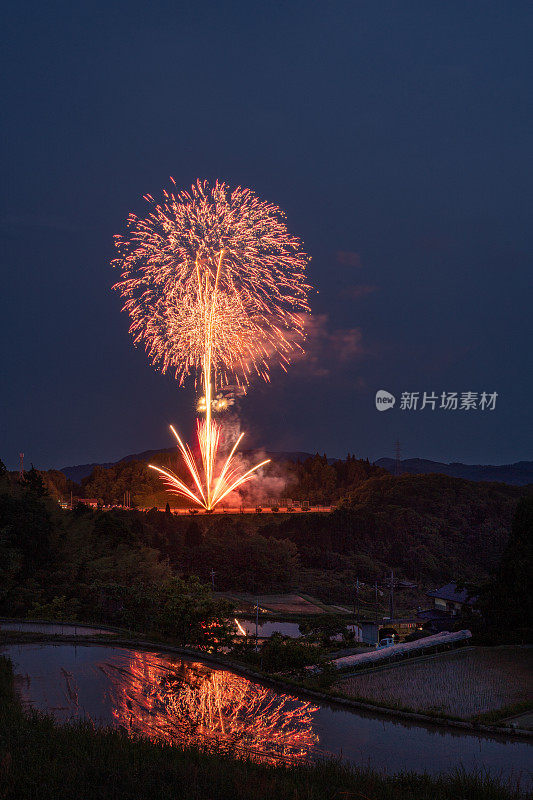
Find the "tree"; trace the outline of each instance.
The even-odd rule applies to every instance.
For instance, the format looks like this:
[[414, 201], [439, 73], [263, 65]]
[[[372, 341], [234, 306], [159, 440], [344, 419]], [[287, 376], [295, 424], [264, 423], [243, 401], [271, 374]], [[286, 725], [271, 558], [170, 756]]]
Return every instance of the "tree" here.
[[215, 651], [232, 643], [234, 635], [234, 627], [230, 620], [234, 612], [231, 604], [227, 601], [214, 599], [209, 589], [196, 578], [192, 577], [185, 581], [175, 577], [157, 591], [157, 619], [160, 629], [167, 633], [184, 645], [195, 645], [211, 651]]
[[198, 549], [201, 545], [203, 540], [203, 535], [202, 530], [200, 526], [197, 522], [193, 520], [188, 526], [185, 532], [185, 546], [190, 549], [194, 550]]
[[533, 494], [529, 494], [521, 499], [517, 505], [508, 542], [503, 553], [499, 566], [493, 577], [481, 590], [478, 604], [488, 628], [499, 641], [510, 638], [530, 641], [533, 634]]
[[32, 464], [31, 469], [27, 472], [25, 472], [21, 482], [22, 487], [28, 491], [32, 496], [38, 498], [47, 496], [47, 491], [40, 473], [36, 470]]
[[330, 615], [308, 620], [300, 624], [300, 630], [309, 641], [314, 641], [319, 642], [325, 647], [329, 646], [333, 637], [342, 636], [345, 642], [349, 640], [349, 635], [346, 620], [341, 617], [334, 615]]
[[261, 661], [264, 668], [268, 671], [277, 671], [289, 669], [302, 669], [307, 665], [316, 663], [320, 656], [320, 651], [314, 646], [308, 643], [285, 637], [278, 632], [274, 632], [271, 637], [264, 642], [261, 648]]
[[533, 494], [521, 499], [518, 503], [508, 543], [502, 557], [498, 577], [498, 581], [505, 593], [512, 601], [511, 605], [515, 610], [516, 620], [521, 619], [529, 626], [533, 626]]
[[201, 563], [197, 562], [194, 570], [204, 568], [203, 578], [207, 578], [207, 571], [215, 565], [217, 573], [217, 583], [221, 589], [234, 588], [244, 591], [285, 591], [292, 588], [299, 564], [296, 546], [291, 542], [272, 538], [268, 539], [262, 535], [245, 531], [241, 526], [228, 521], [225, 525], [217, 520], [205, 536], [201, 549], [202, 556]]
[[46, 564], [50, 555], [50, 536], [53, 525], [52, 515], [49, 507], [50, 501], [46, 494], [39, 475], [36, 470], [30, 470], [28, 481], [24, 483], [23, 490], [0, 493], [0, 530], [3, 530], [3, 538], [6, 545], [19, 552], [22, 572], [32, 573]]

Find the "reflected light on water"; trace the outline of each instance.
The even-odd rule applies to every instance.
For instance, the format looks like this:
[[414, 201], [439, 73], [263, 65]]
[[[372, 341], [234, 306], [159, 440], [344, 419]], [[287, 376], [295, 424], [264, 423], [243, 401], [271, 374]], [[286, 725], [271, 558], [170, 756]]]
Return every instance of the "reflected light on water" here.
[[318, 738], [312, 729], [313, 716], [319, 707], [287, 695], [282, 695], [232, 673], [215, 670], [200, 663], [181, 662], [170, 666], [168, 660], [148, 653], [134, 651], [127, 667], [104, 662], [98, 666], [110, 681], [109, 695], [115, 720], [129, 732], [171, 743], [200, 746], [204, 748], [226, 746], [261, 761], [272, 761], [284, 758], [294, 760], [303, 759], [316, 749]]

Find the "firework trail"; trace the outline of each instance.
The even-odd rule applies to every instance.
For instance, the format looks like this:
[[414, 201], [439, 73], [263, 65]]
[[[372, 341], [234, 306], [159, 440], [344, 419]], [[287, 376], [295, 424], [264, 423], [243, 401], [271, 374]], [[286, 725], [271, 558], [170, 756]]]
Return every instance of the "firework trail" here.
[[136, 344], [143, 344], [150, 359], [163, 373], [172, 370], [180, 386], [190, 374], [202, 383], [206, 418], [197, 422], [201, 469], [174, 429], [178, 445], [195, 485], [192, 490], [170, 471], [157, 469], [174, 492], [210, 510], [267, 462], [263, 462], [242, 475], [230, 462], [242, 436], [235, 444], [216, 477], [215, 470], [221, 430], [211, 417], [216, 390], [232, 383], [245, 389], [254, 375], [269, 381], [269, 366], [274, 360], [286, 370], [294, 351], [302, 349], [305, 314], [309, 311], [305, 273], [308, 257], [301, 249], [301, 241], [288, 233], [280, 208], [260, 200], [251, 190], [239, 187], [233, 190], [218, 180], [213, 186], [199, 180], [188, 192], [164, 192], [164, 201], [158, 205], [150, 195], [144, 196], [153, 209], [144, 219], [131, 214], [128, 219], [129, 235], [114, 237], [118, 255], [112, 264], [121, 270], [121, 280], [113, 287], [120, 291], [131, 320], [130, 331]]

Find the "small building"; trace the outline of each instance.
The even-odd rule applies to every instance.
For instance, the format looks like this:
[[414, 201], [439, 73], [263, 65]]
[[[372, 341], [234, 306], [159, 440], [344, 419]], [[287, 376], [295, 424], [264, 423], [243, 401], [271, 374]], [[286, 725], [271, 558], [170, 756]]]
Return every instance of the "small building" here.
[[73, 508], [76, 504], [80, 503], [89, 507], [96, 509], [98, 505], [98, 498], [73, 498]]
[[418, 611], [417, 616], [424, 630], [432, 634], [447, 631], [453, 626], [453, 621], [450, 613], [444, 610], [433, 607], [432, 608]]
[[433, 606], [435, 611], [443, 612], [452, 616], [454, 616], [461, 612], [464, 606], [472, 606], [477, 598], [470, 596], [467, 589], [458, 590], [456, 582], [451, 582], [439, 588], [426, 593], [427, 596], [433, 599]]
[[357, 622], [361, 629], [361, 641], [371, 645], [377, 645], [382, 637], [382, 630], [384, 635], [394, 635], [395, 641], [399, 641], [405, 637], [422, 628], [422, 624], [419, 618], [384, 618], [376, 621], [364, 620]]

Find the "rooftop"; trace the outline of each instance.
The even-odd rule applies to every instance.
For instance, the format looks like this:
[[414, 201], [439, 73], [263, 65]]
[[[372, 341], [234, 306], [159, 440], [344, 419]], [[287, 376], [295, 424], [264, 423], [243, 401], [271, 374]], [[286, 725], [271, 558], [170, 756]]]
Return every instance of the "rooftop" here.
[[475, 598], [469, 597], [468, 589], [457, 590], [457, 585], [455, 582], [451, 582], [438, 589], [426, 592], [427, 596], [458, 603], [472, 603]]

